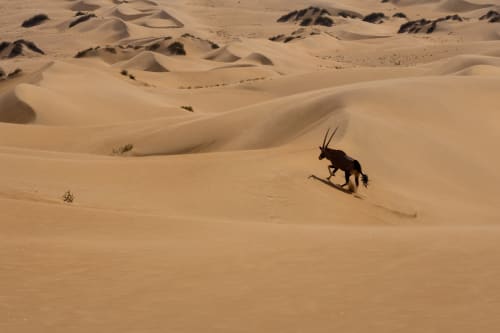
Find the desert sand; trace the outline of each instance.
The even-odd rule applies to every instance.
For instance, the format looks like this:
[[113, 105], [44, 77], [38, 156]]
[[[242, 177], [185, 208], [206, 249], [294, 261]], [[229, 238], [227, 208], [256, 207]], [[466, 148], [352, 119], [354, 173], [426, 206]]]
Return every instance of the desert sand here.
[[[0, 248], [0, 332], [500, 332], [500, 323], [500, 112], [500, 2], [496, 0], [348, 0], [332, 1], [272, 0], [34, 0], [0, 1]], [[358, 159], [370, 180], [368, 187], [343, 189], [344, 176], [341, 170], [327, 183], [327, 161], [318, 159], [320, 145], [327, 128], [339, 128], [330, 146]]]

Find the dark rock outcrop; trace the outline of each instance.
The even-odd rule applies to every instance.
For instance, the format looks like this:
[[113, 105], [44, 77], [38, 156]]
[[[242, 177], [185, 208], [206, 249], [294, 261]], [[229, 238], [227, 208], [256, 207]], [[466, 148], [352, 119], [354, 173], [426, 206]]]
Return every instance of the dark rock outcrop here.
[[327, 9], [316, 7], [311, 6], [300, 10], [295, 10], [279, 18], [277, 22], [283, 23], [288, 22], [292, 22], [294, 23], [299, 22], [301, 26], [320, 25], [330, 27], [335, 23], [329, 16], [330, 14]]
[[22, 23], [22, 27], [28, 28], [31, 27], [42, 24], [45, 21], [49, 19], [49, 17], [45, 14], [38, 14], [26, 20]]
[[490, 10], [489, 12], [479, 18], [481, 20], [488, 20], [488, 22], [493, 23], [495, 23], [500, 22], [500, 13], [496, 12], [497, 11]]
[[403, 18], [407, 19], [407, 18], [406, 14], [405, 14], [401, 12], [397, 12], [399, 13], [395, 13], [392, 17]]
[[385, 14], [380, 12], [376, 13], [372, 13], [368, 15], [363, 18], [363, 21], [371, 23], [378, 24], [383, 23], [385, 18]]
[[400, 26], [398, 33], [416, 33], [423, 32], [430, 33], [434, 32], [440, 22], [452, 20], [453, 21], [457, 21], [461, 22], [464, 20], [458, 15], [447, 15], [449, 16], [439, 18], [434, 20], [428, 20], [424, 18], [419, 20], [410, 21]]
[[178, 42], [174, 42], [167, 47], [167, 49], [171, 55], [186, 55], [186, 52], [182, 43]]
[[71, 28], [79, 24], [89, 20], [92, 18], [95, 18], [96, 16], [95, 14], [91, 13], [92, 14], [87, 14], [78, 16], [78, 18], [74, 20], [69, 23], [69, 28]]
[[209, 40], [203, 39], [195, 36], [188, 33], [186, 33], [181, 36], [181, 37], [185, 38], [189, 38], [195, 40], [205, 42], [209, 44], [212, 50], [213, 49], [219, 49], [220, 47], [219, 45]]
[[41, 54], [45, 54], [43, 50], [42, 50], [34, 43], [30, 41], [22, 39], [20, 39], [13, 42], [0, 42], [0, 58], [13, 58], [19, 56], [24, 55], [24, 50], [27, 49], [33, 52]]

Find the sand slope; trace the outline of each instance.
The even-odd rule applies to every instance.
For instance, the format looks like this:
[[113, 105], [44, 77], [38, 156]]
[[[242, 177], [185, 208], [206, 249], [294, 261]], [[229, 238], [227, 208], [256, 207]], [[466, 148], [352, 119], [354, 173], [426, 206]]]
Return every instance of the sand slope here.
[[[1, 42], [23, 39], [39, 46], [45, 54], [15, 50], [13, 44], [3, 44], [0, 85], [0, 212], [0, 332], [355, 332], [498, 332], [500, 325], [497, 314], [500, 303], [499, 268], [500, 176], [498, 95], [500, 88], [500, 24], [479, 18], [500, 6], [496, 1], [454, 0], [368, 2], [362, 1], [205, 1], [128, 0], [20, 1], [15, 6], [2, 0]], [[328, 182], [327, 160], [318, 160], [319, 147], [327, 128], [339, 128], [331, 144], [359, 161], [370, 180], [368, 187], [341, 186], [345, 176], [341, 170]], [[308, 13], [322, 11], [334, 22], [332, 26], [301, 25], [301, 20], [276, 22], [284, 14], [305, 9]], [[440, 20], [432, 32], [398, 33], [400, 26], [410, 20], [433, 19], [459, 14], [462, 20]], [[42, 12], [51, 18], [38, 27], [22, 28], [21, 22]], [[383, 11], [382, 24], [362, 21], [362, 17]], [[95, 14], [85, 22], [69, 27], [80, 14]], [[403, 11], [407, 19], [392, 16]], [[64, 201], [70, 192], [75, 201]]]

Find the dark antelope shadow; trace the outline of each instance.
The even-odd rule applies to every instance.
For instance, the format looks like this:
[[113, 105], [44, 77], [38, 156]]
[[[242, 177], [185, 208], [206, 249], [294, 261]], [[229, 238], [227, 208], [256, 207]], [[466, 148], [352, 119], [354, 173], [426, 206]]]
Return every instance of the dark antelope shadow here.
[[323, 178], [321, 178], [313, 174], [312, 174], [307, 178], [311, 179], [311, 178], [321, 182], [335, 189], [347, 194], [353, 194], [353, 192], [347, 189], [345, 189], [339, 185], [335, 184], [328, 180]]

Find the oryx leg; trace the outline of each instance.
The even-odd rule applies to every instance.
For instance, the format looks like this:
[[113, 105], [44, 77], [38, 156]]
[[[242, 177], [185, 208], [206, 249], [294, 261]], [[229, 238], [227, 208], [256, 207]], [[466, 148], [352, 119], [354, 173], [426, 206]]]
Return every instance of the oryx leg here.
[[[333, 176], [335, 176], [335, 174], [338, 169], [339, 168], [335, 168], [333, 165], [329, 165], [331, 166], [328, 166], [328, 168], [330, 176], [326, 178], [328, 179], [326, 180], [331, 180], [329, 179]], [[334, 169], [333, 172], [331, 171], [332, 167]]]
[[342, 185], [341, 186], [343, 187], [347, 185], [348, 185], [349, 181], [349, 179], [350, 175], [351, 175], [349, 171], [345, 171], [345, 178], [346, 182]]
[[359, 185], [359, 172], [356, 172], [355, 170], [354, 175], [355, 175], [355, 179], [356, 187], [360, 186]]

